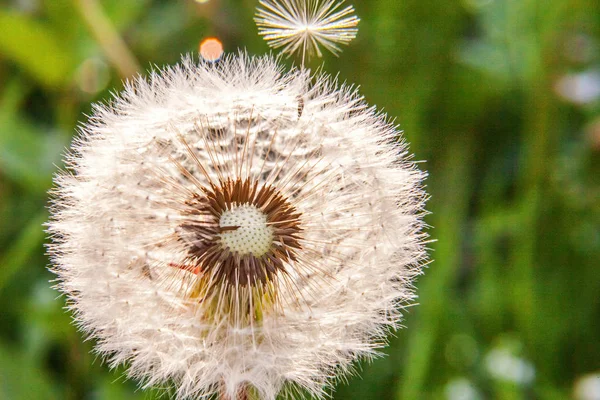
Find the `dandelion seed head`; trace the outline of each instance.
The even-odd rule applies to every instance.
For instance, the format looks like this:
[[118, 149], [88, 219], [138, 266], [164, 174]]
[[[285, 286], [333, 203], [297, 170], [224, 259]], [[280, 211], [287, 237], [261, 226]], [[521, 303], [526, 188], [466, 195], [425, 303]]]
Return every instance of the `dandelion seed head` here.
[[421, 185], [424, 175], [411, 161], [398, 131], [350, 87], [340, 86], [325, 75], [313, 77], [306, 68], [285, 73], [273, 57], [252, 58], [242, 55], [226, 56], [218, 64], [187, 59], [180, 64], [129, 83], [124, 92], [107, 105], [96, 105], [92, 117], [83, 125], [66, 160], [68, 171], [58, 175], [48, 230], [53, 240], [49, 247], [60, 290], [65, 293], [78, 326], [97, 342], [95, 349], [113, 367], [126, 364], [128, 375], [141, 381], [143, 387], [172, 384], [178, 398], [208, 398], [215, 395], [235, 399], [250, 391], [265, 400], [275, 399], [282, 391], [300, 389], [316, 397], [325, 397], [325, 388], [352, 369], [353, 360], [373, 357], [384, 344], [387, 332], [400, 326], [401, 310], [415, 299], [412, 283], [426, 259], [422, 218], [425, 195]]
[[304, 59], [305, 55], [322, 57], [321, 46], [337, 56], [341, 52], [340, 44], [346, 45], [356, 37], [358, 31], [357, 26], [360, 20], [354, 15], [354, 9], [351, 5], [341, 9], [345, 0], [303, 0], [299, 1], [289, 0], [276, 1], [272, 0], [261, 0], [256, 15], [255, 20], [259, 28], [259, 32], [272, 48], [281, 48], [282, 52], [287, 54], [302, 53]]

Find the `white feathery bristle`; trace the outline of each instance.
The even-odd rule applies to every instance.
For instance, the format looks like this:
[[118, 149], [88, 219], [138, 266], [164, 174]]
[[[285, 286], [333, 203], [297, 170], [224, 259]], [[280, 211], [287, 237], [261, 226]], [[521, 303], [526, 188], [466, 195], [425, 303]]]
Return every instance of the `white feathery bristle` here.
[[95, 349], [113, 367], [125, 364], [129, 376], [142, 380], [143, 387], [173, 385], [177, 398], [255, 398], [273, 400], [283, 391], [300, 389], [317, 398], [326, 397], [326, 387], [351, 371], [354, 360], [375, 356], [390, 330], [400, 327], [401, 311], [416, 298], [412, 284], [426, 260], [422, 217], [426, 195], [421, 185], [425, 174], [416, 168], [398, 131], [351, 87], [341, 86], [326, 76], [312, 77], [307, 69], [285, 72], [272, 56], [257, 58], [240, 55], [229, 56], [216, 63], [196, 63], [190, 60], [129, 83], [110, 105], [96, 105], [92, 117], [82, 127], [66, 160], [69, 172], [58, 174], [48, 230], [52, 239], [49, 249], [57, 278], [80, 329], [97, 340]]
[[360, 20], [354, 14], [354, 8], [350, 6], [340, 9], [345, 0], [260, 0], [261, 7], [257, 8], [255, 20], [259, 28], [259, 32], [272, 48], [282, 48], [282, 52], [290, 55], [297, 52], [301, 52], [303, 56], [316, 54], [322, 58], [321, 46], [337, 56], [341, 50], [339, 44], [347, 44], [356, 37], [358, 31], [356, 27]]

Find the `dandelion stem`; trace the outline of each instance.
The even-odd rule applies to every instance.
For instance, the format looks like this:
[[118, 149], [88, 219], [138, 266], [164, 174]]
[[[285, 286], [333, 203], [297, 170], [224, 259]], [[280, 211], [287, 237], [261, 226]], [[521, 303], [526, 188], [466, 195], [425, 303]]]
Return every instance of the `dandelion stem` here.
[[238, 392], [238, 393], [235, 398], [235, 399], [230, 398], [222, 389], [221, 393], [219, 395], [219, 400], [253, 400], [253, 396], [252, 398], [249, 393], [248, 386], [243, 386]]
[[108, 59], [117, 69], [122, 78], [127, 78], [133, 76], [141, 69], [139, 63], [104, 12], [97, 0], [76, 0], [75, 2], [79, 9], [91, 32], [99, 44]]

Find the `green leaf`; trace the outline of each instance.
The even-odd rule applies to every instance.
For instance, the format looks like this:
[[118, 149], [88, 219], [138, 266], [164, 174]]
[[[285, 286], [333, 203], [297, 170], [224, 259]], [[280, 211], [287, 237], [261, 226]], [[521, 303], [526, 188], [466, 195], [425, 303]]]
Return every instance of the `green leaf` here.
[[[31, 255], [42, 249], [42, 244], [45, 237], [45, 233], [42, 224], [47, 221], [48, 216], [45, 210], [32, 218], [12, 244], [0, 258], [0, 291], [9, 282], [12, 277], [28, 260]], [[17, 398], [15, 397], [4, 397], [0, 396], [0, 398]]]
[[60, 156], [68, 144], [68, 137], [56, 131], [48, 132], [44, 129], [32, 124], [30, 120], [23, 118], [18, 111], [26, 91], [18, 78], [15, 78], [6, 85], [0, 101], [0, 173], [32, 192], [44, 192], [50, 187], [52, 174], [56, 169], [55, 164], [59, 163]]
[[0, 25], [2, 29], [0, 36], [0, 54], [18, 64], [26, 70], [44, 86], [56, 87], [68, 81], [71, 75], [73, 64], [71, 54], [61, 43], [54, 31], [41, 23], [19, 13], [0, 10]]
[[59, 398], [51, 382], [45, 374], [35, 363], [23, 356], [21, 352], [16, 352], [10, 349], [6, 345], [0, 344], [0, 398], [5, 399], [45, 399], [50, 400]]

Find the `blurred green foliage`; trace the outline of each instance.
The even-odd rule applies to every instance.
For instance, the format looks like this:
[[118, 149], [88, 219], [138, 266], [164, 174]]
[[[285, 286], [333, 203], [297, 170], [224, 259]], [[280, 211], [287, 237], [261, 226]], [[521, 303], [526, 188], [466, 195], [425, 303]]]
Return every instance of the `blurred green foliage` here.
[[[368, 101], [397, 119], [422, 166], [430, 172], [428, 183], [433, 262], [418, 283], [420, 305], [407, 311], [406, 329], [399, 331], [382, 359], [358, 365], [360, 376], [338, 386], [335, 399], [549, 399], [580, 398], [582, 378], [600, 379], [600, 3], [592, 0], [354, 0], [361, 21], [358, 39], [338, 58], [311, 61], [311, 66], [339, 75], [339, 79], [358, 84]], [[0, 0], [0, 399], [154, 399], [152, 392], [136, 391], [135, 383], [122, 380], [122, 372], [110, 372], [90, 351], [92, 343], [84, 342], [62, 308], [65, 300], [50, 288], [42, 224], [46, 219], [47, 191], [79, 121], [84, 121], [93, 101], [104, 101], [121, 88], [123, 79], [140, 65], [144, 69], [178, 62], [181, 53], [194, 53], [203, 37], [218, 36], [230, 53], [245, 46], [252, 55], [268, 52], [252, 21], [256, 0], [210, 0], [203, 4], [185, 0]], [[110, 42], [115, 34], [124, 46]]]

